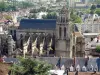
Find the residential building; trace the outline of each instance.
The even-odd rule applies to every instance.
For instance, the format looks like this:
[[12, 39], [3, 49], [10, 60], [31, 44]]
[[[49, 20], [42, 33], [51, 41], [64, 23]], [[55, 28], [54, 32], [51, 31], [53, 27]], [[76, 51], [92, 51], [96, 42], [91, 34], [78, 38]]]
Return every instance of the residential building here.
[[85, 52], [87, 56], [96, 57], [100, 55], [99, 52], [96, 51], [96, 47], [99, 46], [100, 46], [100, 34], [98, 34], [98, 35], [91, 39], [92, 40], [88, 42], [85, 47]]
[[69, 7], [76, 8], [86, 8], [90, 6], [91, 5], [89, 0], [68, 0], [69, 2]]
[[91, 15], [89, 14], [83, 18], [83, 23], [74, 25], [77, 26], [79, 31], [79, 32], [83, 33], [87, 32], [94, 33], [99, 33], [100, 31], [100, 19], [98, 15], [97, 14]]

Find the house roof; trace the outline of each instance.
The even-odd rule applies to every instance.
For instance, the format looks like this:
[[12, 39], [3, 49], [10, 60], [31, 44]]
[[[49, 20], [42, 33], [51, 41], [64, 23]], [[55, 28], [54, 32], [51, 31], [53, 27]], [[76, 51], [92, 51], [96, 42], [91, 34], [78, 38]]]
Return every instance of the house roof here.
[[74, 32], [73, 34], [77, 37], [83, 37], [81, 33], [79, 32]]
[[56, 27], [56, 20], [54, 19], [22, 19], [20, 22], [19, 30], [20, 29], [55, 29]]

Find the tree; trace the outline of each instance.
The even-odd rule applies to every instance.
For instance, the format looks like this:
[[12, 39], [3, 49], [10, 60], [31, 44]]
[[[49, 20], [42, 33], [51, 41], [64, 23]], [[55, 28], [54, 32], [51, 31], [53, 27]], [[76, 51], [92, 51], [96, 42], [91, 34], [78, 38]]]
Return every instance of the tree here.
[[81, 17], [80, 17], [74, 13], [74, 10], [72, 10], [70, 14], [71, 20], [73, 23], [81, 23], [82, 21]]
[[96, 9], [96, 5], [92, 5], [90, 9], [91, 10], [95, 10]]
[[42, 18], [45, 19], [46, 19], [46, 15], [42, 15]]
[[24, 8], [32, 7], [33, 5], [33, 4], [27, 1], [20, 1], [18, 5], [18, 7], [23, 9]]
[[57, 19], [57, 15], [56, 12], [50, 12], [52, 13], [48, 13], [48, 14], [44, 16], [43, 14], [42, 18], [45, 19]]
[[4, 18], [7, 20], [12, 20], [12, 17], [9, 15], [4, 15]]
[[95, 0], [96, 5], [97, 4], [100, 4], [100, 0]]
[[0, 11], [5, 11], [5, 10], [7, 7], [7, 3], [6, 3], [3, 1], [1, 1], [0, 4]]
[[100, 46], [96, 46], [96, 52], [99, 52], [100, 54]]
[[96, 9], [96, 6], [94, 5], [92, 5], [90, 9], [90, 14], [94, 14]]
[[56, 3], [61, 2], [61, 0], [56, 0]]
[[84, 10], [86, 14], [89, 14], [90, 13], [90, 9], [85, 9], [87, 10]]
[[82, 23], [82, 21], [81, 17], [77, 16], [75, 20], [74, 19], [74, 23]]
[[99, 15], [100, 17], [100, 8], [96, 9], [95, 13]]
[[32, 14], [31, 16], [30, 14], [28, 18], [32, 18], [36, 19], [37, 18], [36, 14]]
[[95, 12], [96, 11], [92, 10], [91, 9], [90, 14], [95, 14]]
[[39, 11], [45, 12], [46, 11], [46, 7], [40, 7]]
[[13, 64], [11, 68], [12, 75], [49, 75], [49, 72], [48, 72], [52, 67], [52, 66], [43, 61], [40, 61], [36, 59], [31, 60], [33, 59], [26, 58], [24, 59], [25, 58], [20, 58], [20, 63], [18, 64]]
[[32, 9], [31, 8], [30, 13], [38, 13], [38, 10], [36, 9]]

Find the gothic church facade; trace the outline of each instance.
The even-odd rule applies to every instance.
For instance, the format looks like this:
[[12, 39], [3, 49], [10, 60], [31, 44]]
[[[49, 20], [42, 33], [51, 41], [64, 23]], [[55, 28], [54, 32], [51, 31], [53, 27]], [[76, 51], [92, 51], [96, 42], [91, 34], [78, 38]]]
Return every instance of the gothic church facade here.
[[[13, 29], [11, 33], [13, 37], [15, 34], [16, 36], [17, 47], [22, 49], [23, 51], [23, 53], [29, 53], [33, 55], [45, 55], [49, 56], [50, 54], [54, 56], [55, 56], [72, 57], [71, 44], [71, 25], [69, 20], [70, 18], [70, 14], [67, 8], [65, 7], [63, 7], [59, 14], [59, 17], [58, 15], [57, 20], [47, 20], [49, 19], [45, 20], [41, 19], [42, 20], [38, 19], [23, 19], [21, 20], [19, 28], [14, 31], [16, 32], [13, 32]], [[26, 48], [28, 49], [25, 49]]]

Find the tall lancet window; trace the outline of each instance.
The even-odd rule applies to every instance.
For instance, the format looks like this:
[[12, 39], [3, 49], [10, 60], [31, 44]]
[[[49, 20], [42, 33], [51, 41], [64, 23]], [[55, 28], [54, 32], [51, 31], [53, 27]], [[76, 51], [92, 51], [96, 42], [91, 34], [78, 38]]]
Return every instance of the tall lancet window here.
[[61, 15], [61, 24], [63, 21], [63, 17]]
[[17, 41], [20, 42], [20, 45], [17, 43], [17, 46], [21, 48], [23, 51], [23, 36], [24, 35], [20, 34], [20, 41]]
[[64, 27], [64, 38], [66, 38], [66, 27]]
[[63, 17], [62, 21], [63, 19], [63, 23], [65, 23], [65, 17]]
[[61, 32], [62, 30], [60, 26], [59, 29], [59, 38], [61, 38], [62, 34]]

